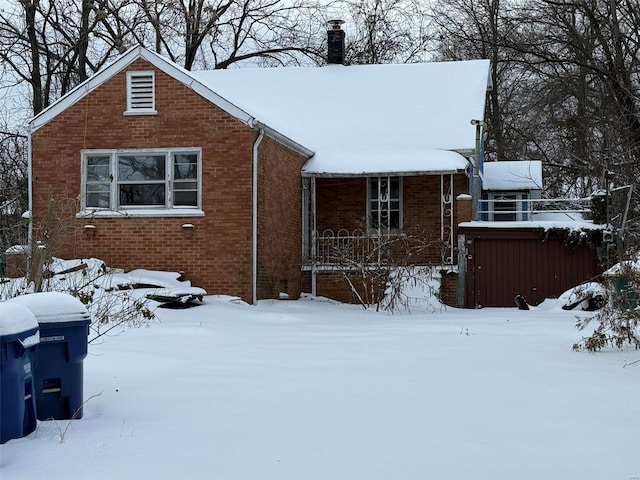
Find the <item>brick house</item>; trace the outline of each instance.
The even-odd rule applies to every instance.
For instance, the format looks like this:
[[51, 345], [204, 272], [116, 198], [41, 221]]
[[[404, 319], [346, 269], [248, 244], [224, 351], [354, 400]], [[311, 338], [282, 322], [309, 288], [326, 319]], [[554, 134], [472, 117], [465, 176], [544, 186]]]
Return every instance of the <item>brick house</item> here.
[[[30, 196], [33, 240], [46, 237], [54, 255], [64, 258], [100, 258], [114, 267], [182, 271], [186, 277], [212, 294], [234, 294], [250, 302], [283, 294], [296, 299], [303, 290], [347, 300], [349, 290], [335, 281], [342, 267], [325, 253], [346, 240], [351, 247], [365, 245], [373, 236], [401, 237], [414, 228], [429, 232], [439, 246], [414, 258], [414, 262], [452, 267], [456, 262], [455, 244], [457, 223], [471, 218], [473, 160], [479, 148], [489, 65], [486, 61], [401, 65], [329, 66], [314, 68], [243, 69], [191, 73], [141, 47], [133, 48], [31, 120]], [[449, 297], [455, 297], [455, 277], [444, 283]]]

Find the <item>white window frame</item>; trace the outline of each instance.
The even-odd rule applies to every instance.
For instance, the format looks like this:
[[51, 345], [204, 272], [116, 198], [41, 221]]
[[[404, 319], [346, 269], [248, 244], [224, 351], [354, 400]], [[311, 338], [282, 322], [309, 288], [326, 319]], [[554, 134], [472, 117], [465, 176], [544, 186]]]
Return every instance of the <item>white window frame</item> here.
[[[489, 193], [488, 198], [489, 221], [495, 221], [499, 222], [504, 221], [523, 221], [527, 216], [522, 207], [524, 202], [530, 202], [531, 200], [529, 193], [519, 192], [513, 192], [505, 191], [503, 192], [493, 192]], [[515, 210], [509, 210], [499, 211], [499, 205], [508, 205], [511, 203], [515, 204]], [[499, 215], [515, 214], [515, 220], [510, 220], [500, 219]], [[515, 197], [512, 199], [509, 197]]]
[[[153, 115], [157, 114], [155, 107], [155, 71], [130, 71], [126, 73], [127, 84], [126, 88], [127, 100], [127, 110], [123, 113], [126, 115]], [[150, 78], [150, 92], [148, 92], [146, 96], [150, 96], [147, 103], [139, 106], [137, 100], [136, 102], [138, 92], [135, 89], [137, 79], [141, 79], [143, 78]]]
[[[401, 232], [403, 223], [403, 178], [400, 176], [377, 176], [375, 177], [367, 177], [367, 229], [371, 231], [391, 233]], [[391, 228], [388, 226], [380, 228], [380, 217], [378, 217], [378, 226], [372, 224], [372, 203], [374, 200], [372, 197], [372, 181], [377, 179], [378, 188], [379, 188], [381, 180], [385, 180], [391, 183], [392, 179], [397, 179], [399, 184], [398, 193], [398, 198], [393, 198], [381, 199], [377, 193], [378, 212], [382, 211], [380, 205], [382, 202], [387, 203], [389, 207], [389, 211], [397, 209], [390, 209], [390, 203], [394, 201], [398, 202], [398, 228]]]
[[[185, 214], [196, 214], [201, 213], [202, 197], [202, 153], [201, 148], [171, 148], [167, 149], [111, 150], [85, 150], [81, 151], [82, 163], [81, 204], [81, 214], [111, 214], [115, 212], [141, 214], [162, 214], [166, 213]], [[124, 156], [164, 156], [165, 165], [164, 180], [138, 180], [129, 182], [118, 179], [118, 159]], [[147, 183], [163, 183], [165, 188], [165, 205], [120, 205], [120, 187], [128, 183], [142, 184]], [[108, 206], [92, 206], [87, 204], [87, 195], [91, 185], [104, 184], [108, 181], [88, 182], [88, 159], [96, 157], [109, 157], [108, 188], [109, 197]], [[181, 154], [192, 155], [197, 155], [197, 178], [191, 182], [187, 180], [174, 180], [174, 169], [176, 156]], [[174, 188], [182, 183], [197, 183], [196, 205], [174, 205], [174, 193], [185, 189]]]

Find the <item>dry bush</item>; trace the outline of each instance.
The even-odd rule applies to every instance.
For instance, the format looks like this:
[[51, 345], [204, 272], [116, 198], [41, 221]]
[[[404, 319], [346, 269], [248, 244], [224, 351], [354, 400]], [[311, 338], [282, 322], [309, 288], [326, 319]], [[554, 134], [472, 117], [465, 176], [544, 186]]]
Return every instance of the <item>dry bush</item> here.
[[607, 347], [622, 348], [627, 345], [640, 349], [640, 267], [640, 260], [621, 262], [608, 271], [609, 286], [609, 299], [596, 315], [578, 319], [576, 327], [583, 332], [593, 321], [598, 323], [592, 333], [573, 346], [574, 350], [585, 350], [595, 352]]

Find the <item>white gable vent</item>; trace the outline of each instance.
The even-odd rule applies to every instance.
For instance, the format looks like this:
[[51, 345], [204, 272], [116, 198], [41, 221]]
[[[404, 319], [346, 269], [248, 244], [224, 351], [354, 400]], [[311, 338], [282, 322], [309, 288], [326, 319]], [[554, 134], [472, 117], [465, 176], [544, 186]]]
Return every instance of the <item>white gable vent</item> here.
[[154, 72], [139, 71], [137, 72], [127, 72], [127, 109], [126, 114], [152, 114], [156, 113], [155, 108]]

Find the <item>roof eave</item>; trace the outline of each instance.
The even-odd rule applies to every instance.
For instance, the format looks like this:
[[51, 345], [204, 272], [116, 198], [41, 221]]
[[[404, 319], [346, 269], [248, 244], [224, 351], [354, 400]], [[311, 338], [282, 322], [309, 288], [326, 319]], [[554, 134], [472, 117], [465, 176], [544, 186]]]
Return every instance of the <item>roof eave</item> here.
[[446, 169], [442, 170], [426, 170], [404, 171], [395, 171], [393, 170], [374, 172], [308, 172], [302, 171], [302, 176], [310, 178], [347, 178], [368, 177], [384, 175], [387, 176], [397, 176], [401, 177], [408, 176], [434, 176], [456, 174], [460, 174], [466, 171], [463, 169]]
[[305, 147], [299, 143], [284, 135], [265, 124], [257, 120], [252, 118], [249, 125], [256, 130], [263, 131], [266, 136], [299, 154], [308, 160], [316, 154], [313, 151]]
[[231, 115], [249, 125], [253, 119], [251, 115], [214, 92], [196, 79], [185, 70], [160, 56], [140, 46], [136, 46], [129, 49], [113, 62], [79, 85], [41, 112], [32, 118], [29, 123], [31, 132], [34, 132], [49, 122], [58, 115], [73, 105], [138, 59], [144, 59], [160, 70], [168, 74]]

